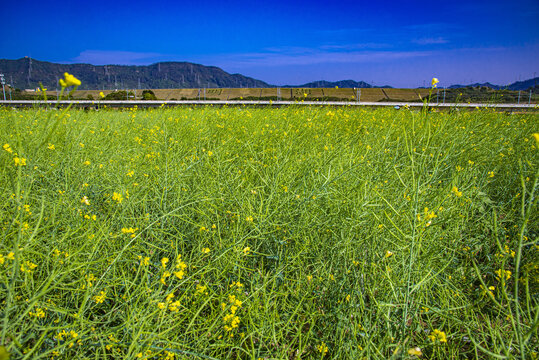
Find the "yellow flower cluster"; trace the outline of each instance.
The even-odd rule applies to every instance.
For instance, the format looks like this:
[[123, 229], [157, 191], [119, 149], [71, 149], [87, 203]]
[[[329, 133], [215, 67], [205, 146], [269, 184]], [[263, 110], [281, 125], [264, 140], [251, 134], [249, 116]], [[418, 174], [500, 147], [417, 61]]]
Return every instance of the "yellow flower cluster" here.
[[123, 201], [123, 197], [121, 193], [119, 193], [113, 192], [112, 200], [117, 202], [120, 203]]
[[43, 318], [45, 317], [45, 313], [43, 309], [41, 308], [36, 308], [35, 312], [30, 311], [28, 314], [32, 317], [32, 316], [38, 318]]
[[45, 310], [44, 312], [42, 308], [36, 308], [36, 310], [35, 312], [29, 311], [28, 314], [29, 316], [33, 316], [42, 319], [45, 317]]
[[140, 254], [138, 257], [139, 261], [140, 259], [140, 264], [141, 266], [145, 266], [149, 265], [150, 259], [149, 257], [142, 257]]
[[420, 348], [419, 347], [409, 348], [408, 353], [409, 355], [414, 356], [420, 357], [422, 356], [422, 352]]
[[[183, 278], [185, 274], [185, 270], [187, 267], [186, 263], [182, 261], [181, 254], [179, 254], [177, 258], [175, 268], [177, 270], [172, 273], [179, 279]], [[163, 285], [166, 285], [166, 279], [172, 275], [171, 271], [166, 271], [168, 261], [170, 260], [166, 257], [161, 258], [161, 263], [163, 270], [165, 270], [161, 276], [160, 281]]]
[[[228, 300], [230, 306], [229, 311], [231, 312], [223, 317], [224, 329], [229, 332], [230, 332], [239, 326], [240, 320], [236, 314], [237, 310], [242, 307], [243, 302], [237, 299], [235, 295], [229, 295]], [[226, 309], [227, 305], [225, 302], [221, 304], [223, 310]]]
[[462, 192], [458, 190], [458, 187], [454, 186], [453, 186], [451, 191], [454, 192], [452, 193], [456, 195], [454, 196], [460, 197], [462, 196]]
[[208, 295], [207, 286], [198, 284], [196, 286], [196, 294], [201, 295]]
[[539, 133], [533, 133], [532, 136], [534, 139], [535, 140], [537, 149], [539, 149]]
[[511, 272], [512, 271], [499, 269], [495, 271], [495, 272], [497, 276], [496, 278], [499, 282], [500, 279], [506, 280], [509, 280], [512, 274]]
[[228, 287], [232, 288], [236, 288], [238, 291], [242, 291], [241, 290], [244, 286], [241, 282], [237, 281], [239, 282], [232, 282], [232, 284]]
[[179, 254], [176, 261], [176, 270], [174, 273], [174, 274], [178, 279], [182, 279], [183, 278], [185, 274], [185, 270], [187, 267], [186, 263], [182, 261], [181, 254]]
[[99, 293], [100, 294], [93, 297], [94, 301], [99, 304], [104, 302], [104, 301], [106, 298], [106, 292], [104, 291], [102, 291]]
[[24, 158], [15, 157], [13, 158], [15, 165], [16, 166], [26, 166], [26, 159]]
[[69, 337], [74, 338], [72, 339], [78, 338], [78, 333], [72, 330], [69, 332], [65, 332], [67, 331], [63, 330], [56, 335], [57, 339], [61, 341], [65, 340]]
[[87, 275], [85, 275], [86, 284], [84, 284], [82, 285], [82, 289], [84, 289], [87, 287], [89, 288], [93, 286], [93, 282], [97, 279], [96, 278], [93, 274], [94, 273], [90, 273]]
[[[63, 259], [64, 258], [67, 258], [69, 255], [69, 253], [64, 251], [61, 251], [57, 249], [54, 249], [53, 252], [53, 256], [56, 258], [58, 258], [58, 262], [61, 264], [65, 263]], [[62, 258], [61, 256], [63, 255], [63, 258]]]
[[447, 343], [447, 340], [445, 332], [435, 329], [428, 337], [431, 341], [435, 342], [438, 341], [441, 343]]
[[327, 345], [323, 342], [315, 348], [319, 351], [322, 355], [323, 358], [327, 353], [329, 349], [328, 349]]
[[129, 227], [131, 228], [122, 228], [121, 231], [124, 234], [130, 234], [130, 237], [133, 238], [136, 236], [135, 233], [138, 229], [139, 228], [135, 228]]
[[172, 299], [176, 296], [172, 293], [171, 293], [166, 296], [165, 302], [159, 302], [157, 305], [159, 309], [163, 310], [167, 308], [168, 306], [168, 310], [172, 312], [178, 312], [181, 305], [181, 302], [178, 300], [172, 302]]
[[423, 218], [426, 227], [430, 226], [432, 223], [432, 219], [436, 218], [438, 216], [433, 212], [435, 211], [430, 211], [429, 213], [429, 208], [427, 207], [425, 207], [423, 217], [419, 213], [415, 216], [417, 216], [417, 220], [419, 221]]
[[3, 150], [8, 152], [9, 153], [13, 153], [13, 151], [9, 144], [7, 143], [3, 145]]
[[81, 81], [79, 80], [74, 76], [66, 72], [64, 74], [64, 78], [59, 80], [60, 86], [64, 88], [72, 86], [77, 86], [77, 87], [81, 85]]
[[4, 264], [6, 259], [10, 260], [14, 260], [14, 254], [13, 252], [9, 252], [4, 258], [4, 255], [0, 254], [0, 264]]
[[491, 296], [494, 296], [493, 290], [494, 292], [495, 288], [494, 286], [489, 286], [486, 290], [485, 288], [482, 284], [481, 287], [483, 297], [485, 294], [490, 293]]
[[20, 265], [20, 268], [21, 272], [32, 273], [37, 267], [37, 265], [29, 261], [26, 261]]

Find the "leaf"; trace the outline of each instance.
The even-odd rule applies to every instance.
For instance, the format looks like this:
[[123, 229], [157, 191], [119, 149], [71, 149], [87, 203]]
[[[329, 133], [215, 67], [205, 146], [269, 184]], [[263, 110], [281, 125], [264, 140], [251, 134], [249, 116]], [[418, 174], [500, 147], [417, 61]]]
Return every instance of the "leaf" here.
[[4, 346], [0, 346], [0, 360], [9, 360], [10, 358], [10, 354]]

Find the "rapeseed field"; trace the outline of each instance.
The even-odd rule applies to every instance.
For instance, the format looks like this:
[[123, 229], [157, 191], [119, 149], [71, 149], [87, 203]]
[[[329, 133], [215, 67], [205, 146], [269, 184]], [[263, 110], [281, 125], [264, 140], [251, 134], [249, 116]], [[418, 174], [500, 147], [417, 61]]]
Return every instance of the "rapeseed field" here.
[[195, 107], [85, 111], [72, 109], [0, 109], [0, 358], [9, 352], [12, 359], [349, 359], [537, 358], [539, 263], [537, 192], [539, 161], [538, 113], [509, 114], [485, 110], [440, 112], [292, 106], [283, 108]]

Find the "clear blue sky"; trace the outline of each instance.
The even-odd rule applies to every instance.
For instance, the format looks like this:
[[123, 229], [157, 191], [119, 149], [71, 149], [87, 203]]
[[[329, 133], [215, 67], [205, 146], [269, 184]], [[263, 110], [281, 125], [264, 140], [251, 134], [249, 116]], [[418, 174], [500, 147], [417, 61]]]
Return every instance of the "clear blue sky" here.
[[539, 0], [441, 1], [360, 1], [280, 1], [265, 2], [251, 1], [100, 1], [29, 1], [6, 1], [2, 6], [2, 34], [0, 38], [0, 58], [14, 59], [27, 56], [40, 60], [68, 63], [81, 62], [96, 64], [148, 64], [160, 61], [188, 61], [221, 67], [226, 71], [251, 76], [273, 84], [298, 84], [322, 79], [331, 81], [351, 79], [403, 87], [420, 86], [434, 76], [438, 77], [443, 85], [488, 81], [498, 84], [507, 84], [519, 79], [527, 79], [539, 72]]

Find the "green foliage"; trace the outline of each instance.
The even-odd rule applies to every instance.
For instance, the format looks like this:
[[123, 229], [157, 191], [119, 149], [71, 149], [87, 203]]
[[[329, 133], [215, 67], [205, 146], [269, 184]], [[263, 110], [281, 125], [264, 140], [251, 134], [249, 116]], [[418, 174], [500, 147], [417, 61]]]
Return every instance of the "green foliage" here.
[[539, 121], [538, 113], [507, 115], [486, 110], [449, 113], [319, 107], [248, 108], [185, 107], [144, 110], [57, 111], [0, 109], [0, 305], [0, 341], [14, 358], [51, 359], [97, 358], [104, 359], [167, 358], [259, 359], [362, 359], [414, 358], [407, 352], [417, 346], [426, 358], [528, 358], [537, 350], [538, 234], [537, 190], [539, 152], [532, 136]]
[[107, 100], [134, 100], [135, 96], [133, 92], [131, 91], [130, 90], [128, 95], [126, 91], [123, 90], [119, 90], [121, 91], [117, 91], [109, 93], [102, 99]]
[[152, 90], [143, 90], [142, 95], [142, 100], [157, 100], [157, 98]]

